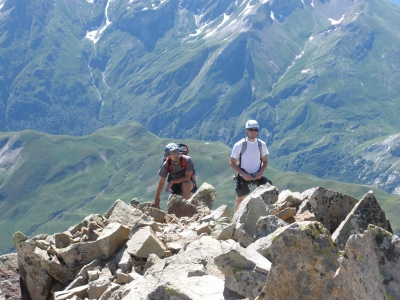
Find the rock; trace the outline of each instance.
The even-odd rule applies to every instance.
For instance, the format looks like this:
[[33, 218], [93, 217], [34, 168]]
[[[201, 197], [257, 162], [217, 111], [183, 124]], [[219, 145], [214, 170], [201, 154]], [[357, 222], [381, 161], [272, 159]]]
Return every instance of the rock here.
[[294, 218], [296, 222], [309, 221], [317, 221], [317, 219], [314, 214], [307, 210], [304, 211], [304, 212], [300, 214], [296, 214], [294, 217]]
[[254, 241], [266, 236], [267, 236], [275, 231], [279, 228], [289, 225], [279, 217], [272, 215], [270, 216], [266, 216], [260, 217], [257, 221], [255, 228], [254, 239]]
[[270, 248], [272, 265], [265, 285], [258, 299], [285, 299], [289, 298], [302, 299], [325, 299], [334, 288], [334, 284], [333, 280], [335, 273], [339, 266], [338, 260], [340, 256], [339, 250], [332, 241], [329, 231], [318, 222], [302, 222], [295, 223], [279, 229], [271, 235], [272, 239], [272, 244]]
[[[81, 299], [86, 299], [84, 298], [88, 297], [88, 285], [84, 285], [86, 286], [80, 286], [70, 290], [66, 291], [59, 291], [54, 293], [54, 300], [66, 300], [70, 299], [75, 296]], [[36, 298], [31, 298], [34, 299]]]
[[198, 206], [204, 205], [210, 209], [211, 211], [214, 202], [217, 195], [215, 188], [211, 185], [205, 182], [204, 182], [193, 196], [189, 199], [189, 203], [190, 203], [197, 207]]
[[20, 275], [18, 269], [18, 262], [17, 253], [12, 253], [0, 256], [0, 299], [28, 299], [28, 294], [24, 286], [21, 286], [20, 281]]
[[50, 260], [50, 258], [45, 250], [37, 249], [34, 251], [37, 253], [41, 252], [40, 256], [43, 258], [40, 262], [41, 265], [52, 277], [65, 285], [67, 285], [72, 281], [73, 281], [75, 276], [75, 272], [71, 270], [66, 266], [65, 265], [60, 263], [57, 257], [58, 256], [53, 256]]
[[78, 224], [73, 226], [68, 229], [68, 232], [70, 232], [72, 236], [77, 237], [75, 236], [80, 236], [83, 234], [88, 234], [88, 229], [92, 223], [96, 224], [99, 227], [103, 228], [108, 224], [108, 220], [105, 219], [102, 215], [96, 214], [92, 214], [88, 216], [83, 220], [83, 221]]
[[179, 242], [169, 242], [171, 243], [167, 243], [166, 246], [167, 249], [172, 251], [175, 252], [180, 252], [178, 251], [182, 248], [182, 244]]
[[118, 272], [117, 270], [117, 279], [116, 277], [115, 283], [121, 285], [121, 284], [125, 284], [129, 282], [129, 278], [128, 274], [122, 273], [124, 272]]
[[347, 241], [350, 235], [363, 233], [367, 229], [369, 224], [372, 224], [380, 227], [392, 233], [392, 231], [390, 223], [386, 217], [385, 213], [377, 201], [373, 192], [374, 191], [369, 191], [353, 208], [345, 219], [336, 230], [332, 235], [333, 241], [338, 245], [340, 249], [344, 249]]
[[337, 287], [334, 291], [331, 292], [331, 299], [337, 298], [340, 299], [371, 299], [371, 294], [373, 299], [386, 299], [385, 288], [379, 270], [378, 263], [370, 233], [366, 230], [365, 233], [353, 235], [348, 239], [340, 266], [336, 273], [334, 280]]
[[212, 232], [212, 236], [216, 238], [218, 240], [228, 240], [233, 238], [234, 231], [236, 226], [235, 224], [229, 224], [224, 226], [219, 230], [214, 230], [216, 231]]
[[214, 259], [215, 263], [225, 276], [225, 287], [243, 296], [253, 299], [259, 295], [264, 285], [271, 267], [271, 263], [265, 258], [255, 251], [247, 249], [237, 246], [237, 249], [232, 249], [218, 256]]
[[280, 211], [278, 213], [274, 215], [285, 221], [286, 220], [293, 217], [296, 213], [296, 208], [292, 207], [287, 207]]
[[121, 294], [121, 298], [125, 300], [143, 300], [148, 299], [147, 296], [156, 289], [159, 284], [157, 280], [150, 278], [145, 279], [145, 278], [141, 276], [142, 277], [138, 277], [126, 286]]
[[[271, 234], [269, 235], [261, 238], [257, 240], [253, 243], [248, 246], [248, 249], [251, 250], [257, 251], [259, 253], [264, 257], [270, 261], [272, 261], [273, 255], [272, 257], [272, 252], [271, 248], [273, 240], [275, 234]], [[280, 232], [280, 227], [276, 232]]]
[[96, 259], [94, 260], [88, 264], [87, 264], [83, 267], [82, 267], [77, 276], [81, 276], [86, 280], [88, 281], [89, 280], [89, 276], [88, 272], [93, 270], [98, 269], [98, 268], [101, 264], [101, 259]]
[[145, 265], [144, 269], [145, 273], [147, 269], [148, 269], [155, 264], [161, 261], [161, 260], [158, 256], [154, 254], [150, 254], [148, 257], [148, 258]]
[[128, 274], [128, 281], [129, 283], [137, 279], [142, 278], [142, 275], [141, 275], [136, 272], [132, 272]]
[[70, 245], [72, 242], [71, 238], [72, 238], [71, 234], [66, 232], [62, 232], [64, 233], [57, 233], [54, 235], [55, 243], [56, 248], [64, 248]]
[[57, 256], [61, 257], [70, 269], [72, 269], [88, 263], [97, 258], [104, 258], [106, 259], [110, 257], [128, 241], [130, 229], [127, 227], [118, 223], [110, 223], [102, 232], [98, 239], [96, 241], [73, 244], [65, 248], [57, 249]]
[[343, 194], [337, 192], [332, 190], [327, 190], [322, 187], [317, 187], [317, 188], [306, 191], [301, 195], [307, 195], [308, 201], [311, 206], [312, 211], [316, 217], [317, 221], [323, 224], [323, 226], [333, 233], [354, 207], [358, 201], [356, 198]]
[[230, 211], [227, 205], [222, 205], [216, 209], [212, 214], [214, 220], [220, 220], [224, 218], [226, 218], [230, 219], [232, 216]]
[[149, 220], [143, 213], [143, 212], [137, 209], [132, 206], [127, 204], [121, 200], [117, 199], [112, 206], [104, 215], [105, 218], [109, 219], [110, 222], [116, 222], [126, 226], [130, 228], [136, 228], [137, 224], [142, 220]]
[[[45, 299], [49, 297], [51, 292], [51, 289], [55, 280], [46, 270], [40, 262], [44, 259], [48, 259], [48, 256], [46, 252], [36, 246], [35, 242], [31, 240], [26, 236], [20, 232], [16, 232], [14, 235], [14, 243], [16, 247], [18, 258], [18, 266], [19, 272], [27, 290], [32, 299]], [[44, 253], [45, 257], [42, 256]]]
[[279, 193], [279, 192], [275, 187], [268, 184], [265, 185], [261, 186], [260, 186], [256, 188], [253, 192], [253, 197], [261, 197], [265, 204], [268, 205], [272, 205], [276, 203], [278, 199]]
[[87, 285], [88, 283], [88, 282], [85, 278], [81, 276], [78, 276], [64, 289], [65, 291], [73, 289], [80, 286]]
[[153, 218], [155, 222], [164, 223], [165, 214], [166, 213], [161, 210], [153, 207], [148, 207], [150, 208], [145, 208], [144, 211], [147, 215]]
[[380, 275], [380, 279], [384, 286], [385, 287], [387, 299], [400, 299], [400, 238], [381, 228], [373, 225], [369, 225], [367, 230], [370, 235], [377, 259]]
[[302, 195], [298, 192], [292, 192], [289, 190], [284, 190], [279, 193], [277, 202], [274, 204], [281, 210], [282, 210], [288, 207], [292, 207], [302, 202], [304, 200], [303, 199]]
[[269, 192], [265, 192], [264, 188], [257, 188], [255, 191], [245, 198], [239, 206], [237, 210], [232, 219], [232, 223], [236, 225], [234, 235], [234, 239], [239, 242], [245, 247], [246, 247], [253, 241], [255, 232], [255, 227], [257, 222], [260, 217], [269, 215], [269, 210], [266, 205], [260, 193], [267, 194]]
[[209, 224], [210, 223], [203, 223], [197, 227], [196, 230], [197, 234], [207, 233], [207, 234], [211, 233], [211, 228]]
[[132, 258], [128, 252], [126, 247], [123, 246], [116, 254], [114, 258], [110, 261], [111, 265], [115, 265], [115, 269], [120, 269], [125, 273], [129, 273], [129, 272], [132, 268]]
[[88, 278], [88, 282], [92, 282], [98, 280], [99, 278], [99, 271], [97, 270], [91, 270], [87, 272], [89, 280]]
[[213, 276], [205, 275], [203, 276], [197, 276], [185, 278], [178, 281], [168, 282], [170, 281], [164, 282], [161, 284], [153, 291], [148, 295], [148, 299], [173, 299], [186, 300], [195, 299], [202, 300], [200, 299], [209, 300], [223, 300], [225, 299], [223, 295], [224, 285], [223, 280]]
[[89, 283], [88, 288], [88, 295], [89, 299], [97, 299], [102, 296], [105, 291], [107, 290], [111, 283], [108, 279], [103, 278], [99, 278], [101, 279], [98, 279]]
[[184, 216], [191, 217], [199, 212], [197, 210], [194, 205], [190, 203], [182, 197], [178, 195], [170, 195], [168, 199], [167, 206], [167, 213], [170, 214], [174, 214], [177, 218], [184, 217]]
[[156, 254], [159, 257], [164, 257], [166, 249], [165, 245], [159, 240], [150, 227], [142, 227], [134, 231], [130, 239], [127, 243], [127, 251], [128, 253], [137, 257], [146, 258], [152, 253]]

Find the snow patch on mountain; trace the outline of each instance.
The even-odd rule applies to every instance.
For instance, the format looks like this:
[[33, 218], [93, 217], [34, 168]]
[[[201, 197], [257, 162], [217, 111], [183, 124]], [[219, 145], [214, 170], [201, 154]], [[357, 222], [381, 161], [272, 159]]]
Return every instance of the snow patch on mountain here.
[[201, 36], [205, 39], [212, 39], [218, 42], [227, 40], [231, 36], [236, 36], [242, 32], [247, 30], [250, 26], [248, 23], [248, 17], [256, 13], [259, 7], [272, 0], [263, 0], [256, 2], [250, 0], [246, 0], [241, 2], [236, 1], [235, 3], [236, 7], [230, 15], [224, 13], [222, 18], [220, 17], [214, 20], [206, 22], [203, 22], [204, 16], [207, 15], [204, 11], [196, 13], [192, 12], [194, 17], [196, 26], [197, 26], [196, 33], [188, 35], [189, 36], [185, 40]]
[[0, 171], [12, 168], [18, 160], [20, 156], [20, 153], [23, 147], [24, 146], [16, 147], [15, 148], [15, 144], [19, 138], [19, 136], [18, 135], [14, 135], [9, 138], [9, 139], [5, 145], [1, 148], [0, 149]]
[[339, 20], [335, 20], [330, 18], [328, 18], [332, 25], [337, 25], [341, 23], [344, 19], [344, 16], [346, 15], [342, 15], [342, 16]]
[[[108, 0], [107, 3], [105, 10], [105, 14], [106, 20], [105, 24], [101, 24], [103, 25], [99, 28], [95, 30], [91, 31], [87, 31], [87, 33], [85, 37], [86, 38], [90, 40], [95, 44], [96, 44], [99, 39], [100, 39], [101, 35], [105, 30], [112, 22], [109, 20], [108, 15], [108, 10], [110, 2], [114, 1], [112, 0]], [[87, 1], [91, 2], [89, 0]], [[90, 0], [92, 1], [94, 0]]]

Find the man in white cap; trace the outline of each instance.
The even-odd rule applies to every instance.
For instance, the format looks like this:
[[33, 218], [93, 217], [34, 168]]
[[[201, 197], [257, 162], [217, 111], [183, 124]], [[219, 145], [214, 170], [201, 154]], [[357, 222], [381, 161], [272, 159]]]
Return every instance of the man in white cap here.
[[268, 183], [272, 184], [263, 174], [267, 167], [268, 163], [267, 156], [269, 152], [264, 142], [257, 138], [258, 135], [259, 125], [256, 120], [247, 120], [245, 127], [247, 137], [236, 143], [233, 148], [230, 160], [230, 166], [236, 173], [236, 185], [235, 190], [237, 195], [234, 209], [235, 213], [236, 211], [246, 195], [250, 193], [249, 185], [254, 185], [258, 186]]

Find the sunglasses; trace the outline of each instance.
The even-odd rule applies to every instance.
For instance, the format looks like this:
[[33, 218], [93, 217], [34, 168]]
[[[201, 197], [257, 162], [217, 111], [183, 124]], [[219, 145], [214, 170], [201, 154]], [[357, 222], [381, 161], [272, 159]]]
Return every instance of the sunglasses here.
[[256, 128], [248, 128], [247, 130], [251, 131], [252, 132], [258, 132], [258, 129]]
[[168, 154], [171, 155], [178, 154], [179, 153], [178, 150], [172, 150], [174, 151], [169, 151]]

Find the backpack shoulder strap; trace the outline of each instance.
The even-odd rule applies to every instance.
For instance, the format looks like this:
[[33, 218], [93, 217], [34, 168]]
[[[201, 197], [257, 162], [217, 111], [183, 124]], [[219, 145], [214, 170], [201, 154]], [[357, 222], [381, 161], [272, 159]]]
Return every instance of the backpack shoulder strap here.
[[260, 141], [257, 137], [258, 146], [260, 154], [260, 159], [262, 162], [262, 146], [261, 139]]
[[180, 155], [180, 160], [182, 169], [185, 170], [186, 170], [186, 161], [185, 157], [187, 156], [184, 155]]
[[240, 156], [246, 151], [247, 147], [247, 142], [246, 138], [243, 138], [241, 141], [242, 145], [241, 143], [241, 147]]
[[241, 167], [241, 158], [242, 154], [246, 151], [247, 147], [247, 142], [246, 138], [243, 138], [241, 141], [241, 149], [239, 157], [239, 167]]
[[165, 161], [166, 165], [166, 167], [170, 175], [172, 175], [172, 167], [169, 157], [167, 157]]

